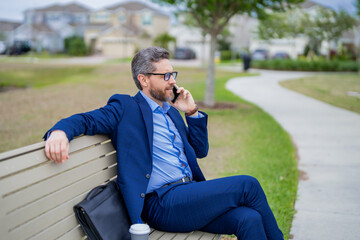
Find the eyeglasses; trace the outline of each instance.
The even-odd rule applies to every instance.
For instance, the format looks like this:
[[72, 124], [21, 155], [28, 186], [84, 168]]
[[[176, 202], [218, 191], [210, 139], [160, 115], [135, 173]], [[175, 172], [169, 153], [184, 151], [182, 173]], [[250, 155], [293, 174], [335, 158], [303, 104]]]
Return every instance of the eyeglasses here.
[[144, 74], [151, 75], [162, 75], [164, 76], [164, 80], [166, 81], [170, 80], [171, 76], [175, 79], [176, 79], [178, 72], [174, 72], [170, 73], [172, 72], [169, 72], [165, 73], [146, 73]]

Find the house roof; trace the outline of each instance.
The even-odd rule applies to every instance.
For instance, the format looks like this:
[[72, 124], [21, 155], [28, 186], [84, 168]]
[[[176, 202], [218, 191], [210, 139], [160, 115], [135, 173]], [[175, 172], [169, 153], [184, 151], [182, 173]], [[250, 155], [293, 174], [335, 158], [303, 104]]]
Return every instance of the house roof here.
[[23, 23], [13, 31], [20, 32], [25, 30], [23, 29], [31, 29], [31, 32], [32, 30], [34, 34], [42, 33], [51, 34], [59, 34], [44, 24], [33, 24]]
[[107, 29], [111, 27], [111, 24], [107, 23], [89, 23], [91, 24], [87, 24], [86, 27], [88, 29], [99, 29], [97, 30]]
[[4, 20], [0, 20], [0, 31], [11, 31], [15, 29], [16, 28], [22, 24], [19, 22], [13, 22]]
[[140, 35], [143, 31], [135, 26], [136, 25], [128, 24], [123, 24], [121, 25], [115, 26], [107, 25], [107, 27], [103, 28], [101, 34], [101, 35], [107, 33], [115, 31], [119, 29], [122, 31], [126, 32], [129, 36], [136, 36]]
[[119, 9], [124, 9], [127, 11], [133, 11], [133, 12], [146, 10], [150, 10], [156, 13], [157, 14], [167, 16], [167, 15], [160, 10], [153, 7], [143, 2], [132, 0], [133, 1], [124, 2], [114, 5], [113, 5], [109, 7], [105, 7], [106, 10], [115, 11]]
[[309, 0], [306, 1], [300, 4], [301, 7], [305, 9], [316, 7], [320, 7], [330, 9], [332, 8], [326, 6], [319, 3], [314, 2]]
[[44, 24], [31, 24], [30, 26], [35, 30], [39, 32], [46, 32], [50, 33], [51, 32], [56, 33], [53, 30], [46, 25]]
[[58, 4], [56, 4], [51, 5], [41, 8], [32, 9], [36, 12], [66, 12], [79, 13], [83, 13], [90, 12], [90, 9], [87, 7], [81, 4], [79, 4], [75, 2], [67, 4], [62, 5]]

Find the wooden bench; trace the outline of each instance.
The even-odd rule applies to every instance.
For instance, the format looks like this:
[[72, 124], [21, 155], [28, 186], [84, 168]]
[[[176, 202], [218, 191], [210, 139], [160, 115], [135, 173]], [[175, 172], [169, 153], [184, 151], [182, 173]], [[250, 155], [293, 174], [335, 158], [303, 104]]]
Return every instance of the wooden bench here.
[[[45, 155], [44, 150], [45, 143], [43, 142], [0, 154], [0, 192], [1, 196], [0, 203], [0, 229], [1, 239], [11, 240], [32, 239], [52, 239], [77, 240], [86, 238], [73, 213], [73, 206], [84, 198], [91, 189], [116, 178], [117, 168], [116, 153], [109, 138], [103, 135], [85, 136], [74, 139], [70, 145], [70, 159], [64, 164], [60, 165], [48, 160]], [[169, 233], [153, 230], [150, 236], [151, 240], [159, 239], [163, 240], [200, 239], [204, 240], [219, 239], [218, 235], [197, 231], [189, 233]]]

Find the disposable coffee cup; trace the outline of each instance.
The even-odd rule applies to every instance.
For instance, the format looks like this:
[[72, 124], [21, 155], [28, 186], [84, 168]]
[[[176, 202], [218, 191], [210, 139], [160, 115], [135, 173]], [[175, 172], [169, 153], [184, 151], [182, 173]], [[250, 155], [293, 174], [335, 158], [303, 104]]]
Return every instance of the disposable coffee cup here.
[[130, 227], [129, 231], [131, 235], [131, 240], [147, 240], [149, 239], [150, 227], [146, 224], [134, 224]]

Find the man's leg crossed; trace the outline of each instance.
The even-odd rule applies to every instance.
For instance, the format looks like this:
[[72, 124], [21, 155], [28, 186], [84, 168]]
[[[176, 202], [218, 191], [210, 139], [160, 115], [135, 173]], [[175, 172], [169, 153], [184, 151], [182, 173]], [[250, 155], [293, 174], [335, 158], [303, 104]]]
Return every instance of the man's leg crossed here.
[[[171, 186], [158, 191], [146, 200], [142, 217], [147, 222], [153, 227], [159, 230], [177, 232], [186, 232], [205, 228], [209, 231], [206, 225], [215, 226], [212, 223], [215, 219], [234, 209], [241, 207], [249, 208], [258, 212], [262, 220], [264, 230], [268, 239], [283, 239], [283, 235], [278, 227], [272, 212], [267, 202], [266, 197], [259, 183], [255, 178], [248, 176], [235, 176], [231, 177], [223, 178], [212, 180]], [[228, 232], [221, 232], [229, 225], [225, 223], [224, 228], [220, 227], [222, 231], [215, 233], [242, 234], [230, 231], [234, 231], [233, 226]], [[239, 216], [235, 221], [242, 223], [245, 217]], [[233, 212], [241, 212], [241, 209]], [[228, 216], [233, 217], [234, 213]]]
[[200, 230], [213, 233], [231, 234], [235, 234], [238, 239], [255, 240], [267, 240], [263, 224], [261, 215], [257, 211], [247, 207], [242, 206], [233, 209], [218, 217]]

